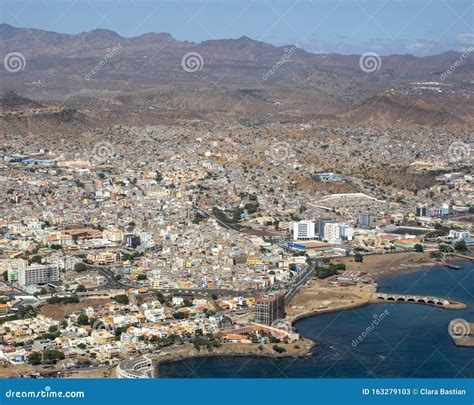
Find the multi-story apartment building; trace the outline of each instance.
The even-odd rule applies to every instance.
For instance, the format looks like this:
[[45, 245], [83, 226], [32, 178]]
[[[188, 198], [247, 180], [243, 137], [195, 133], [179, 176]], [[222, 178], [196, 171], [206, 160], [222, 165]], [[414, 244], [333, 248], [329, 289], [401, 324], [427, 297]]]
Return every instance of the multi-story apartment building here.
[[119, 243], [123, 241], [124, 239], [124, 235], [122, 231], [117, 229], [105, 229], [103, 232], [103, 238], [111, 242], [115, 242]]
[[118, 252], [92, 252], [87, 255], [87, 259], [95, 264], [103, 265], [112, 264], [116, 263], [121, 261], [121, 254]]
[[280, 319], [285, 317], [285, 296], [284, 292], [280, 292], [272, 295], [267, 295], [257, 299], [255, 305], [255, 322], [260, 324], [267, 325], [271, 325], [275, 320]]
[[325, 224], [325, 229], [324, 233], [325, 235], [325, 239], [330, 243], [336, 243], [342, 240], [352, 240], [354, 235], [354, 229], [347, 224], [343, 223], [333, 222], [335, 223], [329, 223]]
[[324, 239], [325, 237], [325, 225], [328, 223], [334, 222], [334, 220], [330, 218], [324, 218], [320, 217], [316, 223], [316, 234], [318, 234], [321, 239]]
[[50, 282], [55, 282], [59, 281], [59, 271], [57, 266], [49, 265], [40, 265], [36, 264], [26, 267], [22, 268], [18, 270], [18, 283], [23, 286], [26, 286], [34, 284], [42, 284]]
[[316, 238], [315, 231], [315, 221], [309, 220], [302, 221], [296, 222], [293, 224], [293, 240], [311, 240]]
[[364, 227], [368, 227], [368, 228], [372, 227], [373, 223], [373, 217], [371, 213], [369, 212], [366, 212], [359, 214], [358, 222], [360, 226]]

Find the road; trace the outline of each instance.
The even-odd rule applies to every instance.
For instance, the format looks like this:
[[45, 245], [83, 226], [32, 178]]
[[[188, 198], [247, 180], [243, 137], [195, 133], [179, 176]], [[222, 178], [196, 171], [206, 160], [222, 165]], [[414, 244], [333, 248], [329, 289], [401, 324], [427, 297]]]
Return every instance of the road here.
[[208, 217], [210, 217], [217, 221], [221, 226], [227, 229], [232, 230], [236, 232], [240, 232], [239, 231], [229, 226], [229, 225], [222, 221], [217, 218], [216, 216], [202, 208], [194, 204], [192, 204], [193, 208], [200, 212]]
[[297, 277], [293, 280], [287, 285], [287, 289], [285, 295], [285, 299], [288, 303], [292, 299], [302, 285], [304, 285], [310, 276], [311, 277], [314, 273], [314, 271], [318, 262], [317, 260], [311, 260], [307, 266], [301, 270]]
[[113, 272], [109, 267], [101, 266], [89, 266], [90, 269], [95, 270], [107, 280], [106, 283], [96, 287], [88, 288], [87, 291], [92, 291], [112, 289], [118, 289], [123, 288], [127, 289], [135, 286], [131, 284], [127, 284], [120, 281], [115, 278], [115, 274]]

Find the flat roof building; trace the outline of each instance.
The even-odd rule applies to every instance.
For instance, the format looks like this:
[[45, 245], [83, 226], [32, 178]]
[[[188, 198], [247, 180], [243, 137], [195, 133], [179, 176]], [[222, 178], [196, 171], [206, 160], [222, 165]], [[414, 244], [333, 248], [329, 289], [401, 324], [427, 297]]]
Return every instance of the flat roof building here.
[[285, 317], [285, 296], [284, 292], [280, 292], [272, 295], [267, 295], [257, 299], [255, 305], [255, 322], [259, 324], [267, 325], [271, 325], [275, 320], [280, 319]]
[[57, 266], [49, 265], [30, 265], [32, 266], [25, 267], [18, 270], [18, 281], [21, 286], [26, 286], [34, 284], [43, 284], [51, 282], [55, 282], [59, 281], [59, 271]]

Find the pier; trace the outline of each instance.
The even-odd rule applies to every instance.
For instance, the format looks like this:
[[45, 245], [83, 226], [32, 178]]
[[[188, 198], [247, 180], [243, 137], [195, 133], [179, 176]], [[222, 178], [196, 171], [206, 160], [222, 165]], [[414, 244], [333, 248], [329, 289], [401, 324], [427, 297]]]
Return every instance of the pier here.
[[405, 295], [406, 294], [395, 294], [375, 293], [372, 298], [371, 302], [374, 303], [388, 302], [407, 303], [413, 303], [434, 306], [449, 309], [463, 309], [467, 307], [464, 303], [453, 301], [446, 298], [442, 298], [433, 296]]
[[472, 256], [462, 254], [458, 253], [447, 253], [447, 255], [451, 256], [455, 256], [460, 258], [469, 260], [474, 261], [474, 257]]

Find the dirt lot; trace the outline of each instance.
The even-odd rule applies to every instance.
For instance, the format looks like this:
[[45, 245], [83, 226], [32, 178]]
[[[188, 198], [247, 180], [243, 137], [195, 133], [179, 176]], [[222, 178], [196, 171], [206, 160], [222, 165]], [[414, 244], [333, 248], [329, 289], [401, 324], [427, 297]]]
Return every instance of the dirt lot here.
[[315, 314], [334, 310], [360, 306], [368, 303], [375, 291], [375, 285], [337, 286], [333, 286], [329, 285], [328, 280], [321, 280], [315, 279], [310, 281], [308, 287], [301, 289], [286, 308], [287, 315], [291, 320], [304, 314], [314, 313]]
[[47, 304], [40, 307], [40, 313], [44, 315], [52, 318], [56, 320], [62, 320], [67, 316], [88, 306], [92, 306], [100, 304], [105, 304], [111, 301], [110, 300], [102, 299], [98, 299], [87, 299], [79, 303], [62, 305], [60, 304]]
[[82, 370], [74, 371], [68, 371], [64, 378], [116, 378], [115, 371], [115, 367], [111, 367], [107, 369]]
[[440, 263], [429, 257], [429, 253], [403, 252], [404, 253], [399, 253], [380, 255], [364, 256], [364, 259], [362, 263], [356, 263], [353, 258], [332, 259], [332, 263], [345, 263], [348, 270], [354, 270], [369, 273], [367, 274], [376, 280], [391, 275], [399, 274], [425, 267], [429, 267]]
[[34, 372], [34, 370], [31, 366], [24, 364], [15, 365], [9, 364], [2, 364], [0, 367], [0, 378], [6, 378], [17, 377], [21, 374], [24, 374]]

